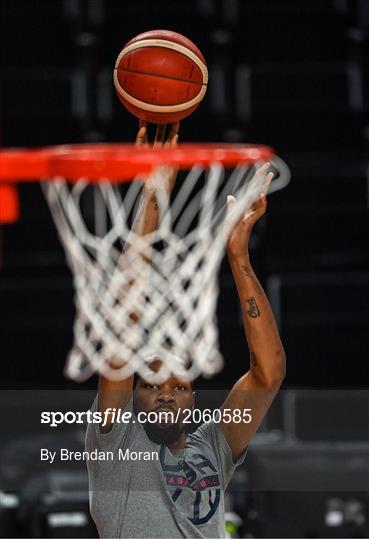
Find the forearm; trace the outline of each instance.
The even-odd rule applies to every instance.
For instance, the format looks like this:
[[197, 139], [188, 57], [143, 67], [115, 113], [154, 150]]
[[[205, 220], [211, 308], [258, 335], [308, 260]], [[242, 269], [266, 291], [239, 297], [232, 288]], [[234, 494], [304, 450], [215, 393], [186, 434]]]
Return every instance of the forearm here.
[[285, 372], [285, 356], [275, 320], [268, 299], [251, 266], [249, 258], [247, 254], [243, 256], [228, 257], [237, 288], [241, 305], [245, 332], [250, 354], [250, 369], [259, 380], [270, 386], [276, 385], [283, 380]]
[[[99, 376], [98, 405], [98, 410], [104, 413], [108, 408], [112, 409], [124, 407], [129, 402], [133, 387], [133, 375], [120, 381], [111, 381], [103, 376]], [[155, 194], [144, 187], [139, 203], [137, 212], [131, 229], [134, 234], [141, 236], [148, 234], [155, 231], [158, 225], [159, 215]], [[131, 246], [131, 239], [134, 243], [133, 236], [127, 238], [125, 249], [122, 254], [118, 263], [119, 272], [125, 271], [128, 263], [127, 257], [127, 253]], [[118, 294], [122, 299], [127, 297], [131, 292], [137, 280], [133, 278], [122, 287]], [[123, 359], [115, 358], [109, 359], [109, 366], [111, 369], [120, 368], [126, 363]], [[137, 322], [140, 316], [140, 309], [138, 308], [128, 313], [128, 317], [133, 321]], [[102, 433], [107, 433], [111, 428], [111, 414], [108, 415], [106, 425], [100, 428]], [[148, 246], [144, 254], [144, 258], [148, 261], [150, 253], [150, 247]], [[144, 270], [146, 274], [149, 266], [147, 263], [146, 266], [140, 267], [141, 271]], [[141, 280], [143, 276], [141, 273]]]
[[136, 215], [132, 227], [132, 232], [140, 236], [143, 236], [155, 231], [157, 229], [159, 221], [159, 209], [156, 197], [155, 192], [144, 188], [141, 197]]
[[[147, 283], [147, 277], [150, 270], [150, 263], [153, 240], [149, 238], [145, 246], [144, 240], [145, 236], [155, 232], [159, 225], [161, 211], [157, 199], [157, 191], [150, 185], [150, 177], [144, 184], [137, 211], [130, 232], [124, 240], [123, 250], [117, 262], [115, 273], [111, 279], [111, 294], [127, 307], [127, 311], [123, 316], [125, 320], [121, 327], [129, 332], [130, 324], [139, 322], [141, 311], [145, 303], [145, 293], [143, 284]], [[124, 407], [131, 395], [133, 386], [133, 374], [124, 380], [112, 381], [101, 375], [99, 379], [99, 410], [104, 411], [108, 408]], [[162, 186], [169, 198], [176, 179], [176, 171], [168, 171], [168, 177], [163, 179]], [[141, 122], [136, 141], [136, 146], [148, 146], [147, 129], [147, 123]], [[176, 147], [179, 123], [171, 124], [166, 144], [171, 147]], [[161, 146], [164, 142], [165, 125], [158, 125], [154, 146]], [[109, 363], [110, 369], [120, 369], [130, 358], [110, 358]], [[132, 298], [138, 289], [139, 295], [134, 304]], [[109, 431], [110, 423], [103, 429]]]

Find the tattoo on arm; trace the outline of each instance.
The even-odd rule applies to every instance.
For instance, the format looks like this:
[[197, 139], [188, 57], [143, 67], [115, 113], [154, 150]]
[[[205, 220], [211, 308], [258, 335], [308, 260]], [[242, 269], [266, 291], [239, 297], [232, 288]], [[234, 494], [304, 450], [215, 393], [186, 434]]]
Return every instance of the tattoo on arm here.
[[256, 318], [260, 316], [260, 311], [258, 306], [254, 297], [250, 297], [249, 299], [246, 299], [246, 301], [249, 305], [249, 309], [247, 311], [248, 315], [253, 318]]

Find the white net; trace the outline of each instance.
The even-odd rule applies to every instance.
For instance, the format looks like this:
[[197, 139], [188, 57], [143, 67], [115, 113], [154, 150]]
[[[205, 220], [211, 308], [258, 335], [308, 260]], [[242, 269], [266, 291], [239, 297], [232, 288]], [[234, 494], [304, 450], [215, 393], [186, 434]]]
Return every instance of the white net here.
[[[170, 197], [165, 187], [170, 170], [164, 167], [159, 168], [147, 180], [155, 193], [160, 218], [156, 231], [142, 236], [135, 233], [132, 226], [140, 201], [143, 182], [137, 179], [129, 183], [118, 185], [103, 179], [93, 188], [84, 178], [70, 186], [62, 177], [43, 184], [46, 197], [66, 252], [67, 259], [74, 276], [76, 313], [74, 329], [74, 344], [69, 356], [66, 368], [67, 375], [76, 380], [85, 380], [97, 371], [112, 380], [124, 379], [135, 372], [155, 382], [162, 381], [172, 374], [193, 379], [200, 375], [211, 376], [222, 368], [222, 357], [219, 351], [216, 312], [218, 296], [218, 271], [229, 234], [234, 225], [262, 192], [266, 174], [253, 174], [248, 166], [239, 165], [230, 174], [217, 162], [207, 169], [196, 165], [186, 174], [182, 172]], [[274, 162], [280, 173], [278, 179], [272, 182], [269, 192], [283, 188], [289, 181], [289, 173], [285, 164], [279, 160]], [[161, 359], [161, 368], [156, 372], [149, 370], [147, 360], [154, 356]], [[230, 212], [226, 213], [226, 197], [230, 194], [236, 195], [237, 201]]]

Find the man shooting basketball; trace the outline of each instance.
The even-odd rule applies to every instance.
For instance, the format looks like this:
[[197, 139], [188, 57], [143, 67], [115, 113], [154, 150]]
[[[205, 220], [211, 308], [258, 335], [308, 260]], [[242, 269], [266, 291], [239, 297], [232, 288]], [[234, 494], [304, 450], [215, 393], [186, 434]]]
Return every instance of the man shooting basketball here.
[[[285, 356], [271, 308], [264, 292], [251, 267], [248, 251], [250, 237], [254, 224], [266, 212], [266, 195], [262, 194], [252, 208], [245, 208], [245, 214], [232, 230], [227, 246], [227, 253], [242, 307], [244, 327], [250, 354], [249, 370], [245, 354], [245, 373], [232, 388], [220, 410], [229, 412], [217, 421], [204, 422], [194, 433], [186, 434], [184, 412], [193, 410], [195, 397], [190, 380], [172, 377], [160, 384], [152, 384], [138, 376], [119, 381], [111, 381], [100, 375], [98, 397], [92, 407], [104, 414], [109, 408], [135, 412], [128, 424], [112, 422], [111, 416], [105, 427], [89, 424], [86, 436], [86, 450], [112, 451], [114, 460], [88, 462], [91, 511], [101, 537], [108, 538], [218, 538], [225, 537], [224, 492], [237, 466], [244, 461], [247, 446], [261, 423], [285, 376]], [[134, 227], [137, 234], [144, 235], [157, 229], [159, 217], [155, 193], [146, 185]], [[154, 145], [176, 146], [179, 124], [172, 124], [164, 143], [164, 128], [159, 125]], [[137, 145], [147, 145], [147, 125], [141, 124], [137, 138]], [[147, 360], [153, 372], [160, 368], [161, 358], [155, 356]], [[265, 192], [273, 176], [266, 173], [269, 164], [265, 164], [256, 174], [266, 174]], [[231, 413], [251, 410], [251, 414], [244, 423]], [[139, 416], [147, 417], [147, 413], [157, 413], [157, 420], [152, 422], [137, 421]], [[175, 177], [174, 173], [166, 184], [169, 191], [173, 188]], [[227, 202], [230, 210], [236, 201], [231, 195]], [[164, 421], [159, 413], [171, 413]]]

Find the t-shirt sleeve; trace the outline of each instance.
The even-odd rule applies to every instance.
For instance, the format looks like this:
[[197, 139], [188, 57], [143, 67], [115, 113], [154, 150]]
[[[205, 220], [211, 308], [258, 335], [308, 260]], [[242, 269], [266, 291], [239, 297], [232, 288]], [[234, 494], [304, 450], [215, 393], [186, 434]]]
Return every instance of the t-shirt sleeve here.
[[202, 439], [204, 443], [209, 445], [214, 452], [217, 460], [220, 477], [223, 489], [226, 489], [232, 477], [237, 466], [241, 465], [245, 458], [247, 451], [247, 447], [234, 461], [231, 449], [226, 439], [219, 423], [209, 422], [201, 425], [195, 433], [194, 435]]
[[[110, 431], [106, 433], [102, 433], [100, 430], [100, 424], [96, 423], [89, 423], [87, 427], [85, 439], [85, 447], [86, 451], [90, 452], [95, 449], [99, 451], [111, 451], [115, 454], [120, 449], [128, 448], [139, 430], [139, 424], [132, 421], [134, 419], [133, 412], [133, 407], [132, 396], [125, 407], [118, 410], [120, 419], [125, 412], [132, 412], [132, 417], [129, 421], [125, 423], [117, 421], [113, 422]], [[96, 396], [91, 408], [92, 413], [97, 412], [98, 404], [98, 396]]]

